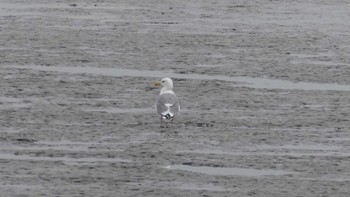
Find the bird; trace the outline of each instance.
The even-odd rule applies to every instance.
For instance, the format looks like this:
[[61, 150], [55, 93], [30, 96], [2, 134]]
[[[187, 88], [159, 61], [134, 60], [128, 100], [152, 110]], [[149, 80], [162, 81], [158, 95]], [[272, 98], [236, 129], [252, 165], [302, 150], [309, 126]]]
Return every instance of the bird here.
[[164, 121], [169, 120], [172, 122], [174, 121], [175, 117], [179, 114], [180, 110], [180, 106], [178, 97], [176, 95], [173, 90], [173, 83], [172, 79], [168, 78], [164, 78], [159, 81], [154, 83], [154, 86], [159, 87], [161, 87], [160, 93], [156, 102], [156, 103], [155, 107], [157, 112], [161, 117], [161, 126]]

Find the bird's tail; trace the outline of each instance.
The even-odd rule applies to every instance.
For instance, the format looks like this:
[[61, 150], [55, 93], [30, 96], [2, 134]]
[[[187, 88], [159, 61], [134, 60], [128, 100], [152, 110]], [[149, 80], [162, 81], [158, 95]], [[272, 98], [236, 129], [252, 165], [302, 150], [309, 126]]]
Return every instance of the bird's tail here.
[[169, 120], [173, 118], [173, 115], [169, 113], [165, 115], [162, 115], [163, 120]]
[[171, 104], [165, 104], [167, 108], [167, 111], [163, 112], [162, 115], [162, 119], [165, 120], [169, 120], [173, 118], [174, 116], [174, 114], [170, 112], [170, 107], [174, 105]]

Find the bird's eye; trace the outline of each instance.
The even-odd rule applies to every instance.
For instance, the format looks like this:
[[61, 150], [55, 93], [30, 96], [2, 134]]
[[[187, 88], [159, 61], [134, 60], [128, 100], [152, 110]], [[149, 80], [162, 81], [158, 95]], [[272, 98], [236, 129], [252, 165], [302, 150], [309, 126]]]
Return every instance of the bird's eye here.
[[164, 83], [166, 81], [161, 81], [161, 83]]

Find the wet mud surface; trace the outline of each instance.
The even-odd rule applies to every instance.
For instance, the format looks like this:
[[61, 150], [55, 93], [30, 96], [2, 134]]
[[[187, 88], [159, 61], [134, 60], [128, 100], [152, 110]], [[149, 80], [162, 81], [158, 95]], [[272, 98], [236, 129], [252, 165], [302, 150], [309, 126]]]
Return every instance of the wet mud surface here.
[[[350, 47], [348, 12], [350, 4], [345, 1], [240, 1], [117, 1], [50, 1], [41, 0], [19, 1], [0, 0], [0, 90], [0, 190], [2, 196], [277, 196], [348, 196], [350, 177], [350, 103]], [[175, 91], [181, 100], [182, 111], [175, 123], [166, 128], [160, 128], [154, 105], [158, 90], [149, 87], [164, 74], [170, 74], [174, 80]]]

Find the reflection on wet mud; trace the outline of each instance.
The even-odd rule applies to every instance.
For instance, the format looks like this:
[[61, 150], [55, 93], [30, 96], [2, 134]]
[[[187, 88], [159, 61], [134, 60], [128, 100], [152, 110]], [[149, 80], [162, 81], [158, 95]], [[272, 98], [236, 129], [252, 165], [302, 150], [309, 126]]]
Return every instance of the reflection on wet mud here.
[[218, 80], [231, 82], [235, 82], [240, 83], [235, 86], [241, 86], [253, 88], [272, 89], [279, 89], [290, 90], [294, 89], [303, 90], [325, 90], [346, 91], [350, 91], [350, 85], [328, 84], [311, 83], [301, 82], [294, 82], [283, 80], [269, 79], [263, 78], [241, 77], [232, 77], [221, 75], [214, 75], [192, 74], [180, 74], [176, 73], [157, 70], [144, 70], [128, 69], [106, 68], [82, 67], [69, 67], [59, 66], [61, 67], [53, 66], [42, 66], [34, 65], [18, 66], [15, 65], [11, 66], [7, 66], [8, 68], [31, 69], [44, 71], [61, 72], [75, 74], [86, 74], [101, 75], [121, 77], [121, 76], [138, 77], [148, 77], [161, 78], [167, 76], [173, 78], [183, 79], [204, 80]]
[[22, 155], [9, 154], [5, 153], [0, 153], [0, 159], [13, 160], [19, 160], [38, 161], [45, 161], [62, 162], [66, 163], [67, 162], [89, 163], [100, 162], [131, 162], [131, 160], [116, 158], [104, 158], [90, 157], [82, 158], [62, 157], [46, 157], [42, 156], [38, 157], [36, 156]]
[[235, 176], [247, 176], [251, 177], [262, 176], [275, 176], [291, 174], [295, 174], [295, 172], [290, 172], [279, 170], [272, 170], [268, 169], [266, 170], [262, 170], [243, 168], [235, 168], [215, 167], [199, 166], [179, 165], [169, 165], [171, 166], [166, 166], [167, 169], [174, 170], [180, 170], [194, 172], [206, 174], [210, 175], [214, 175]]

